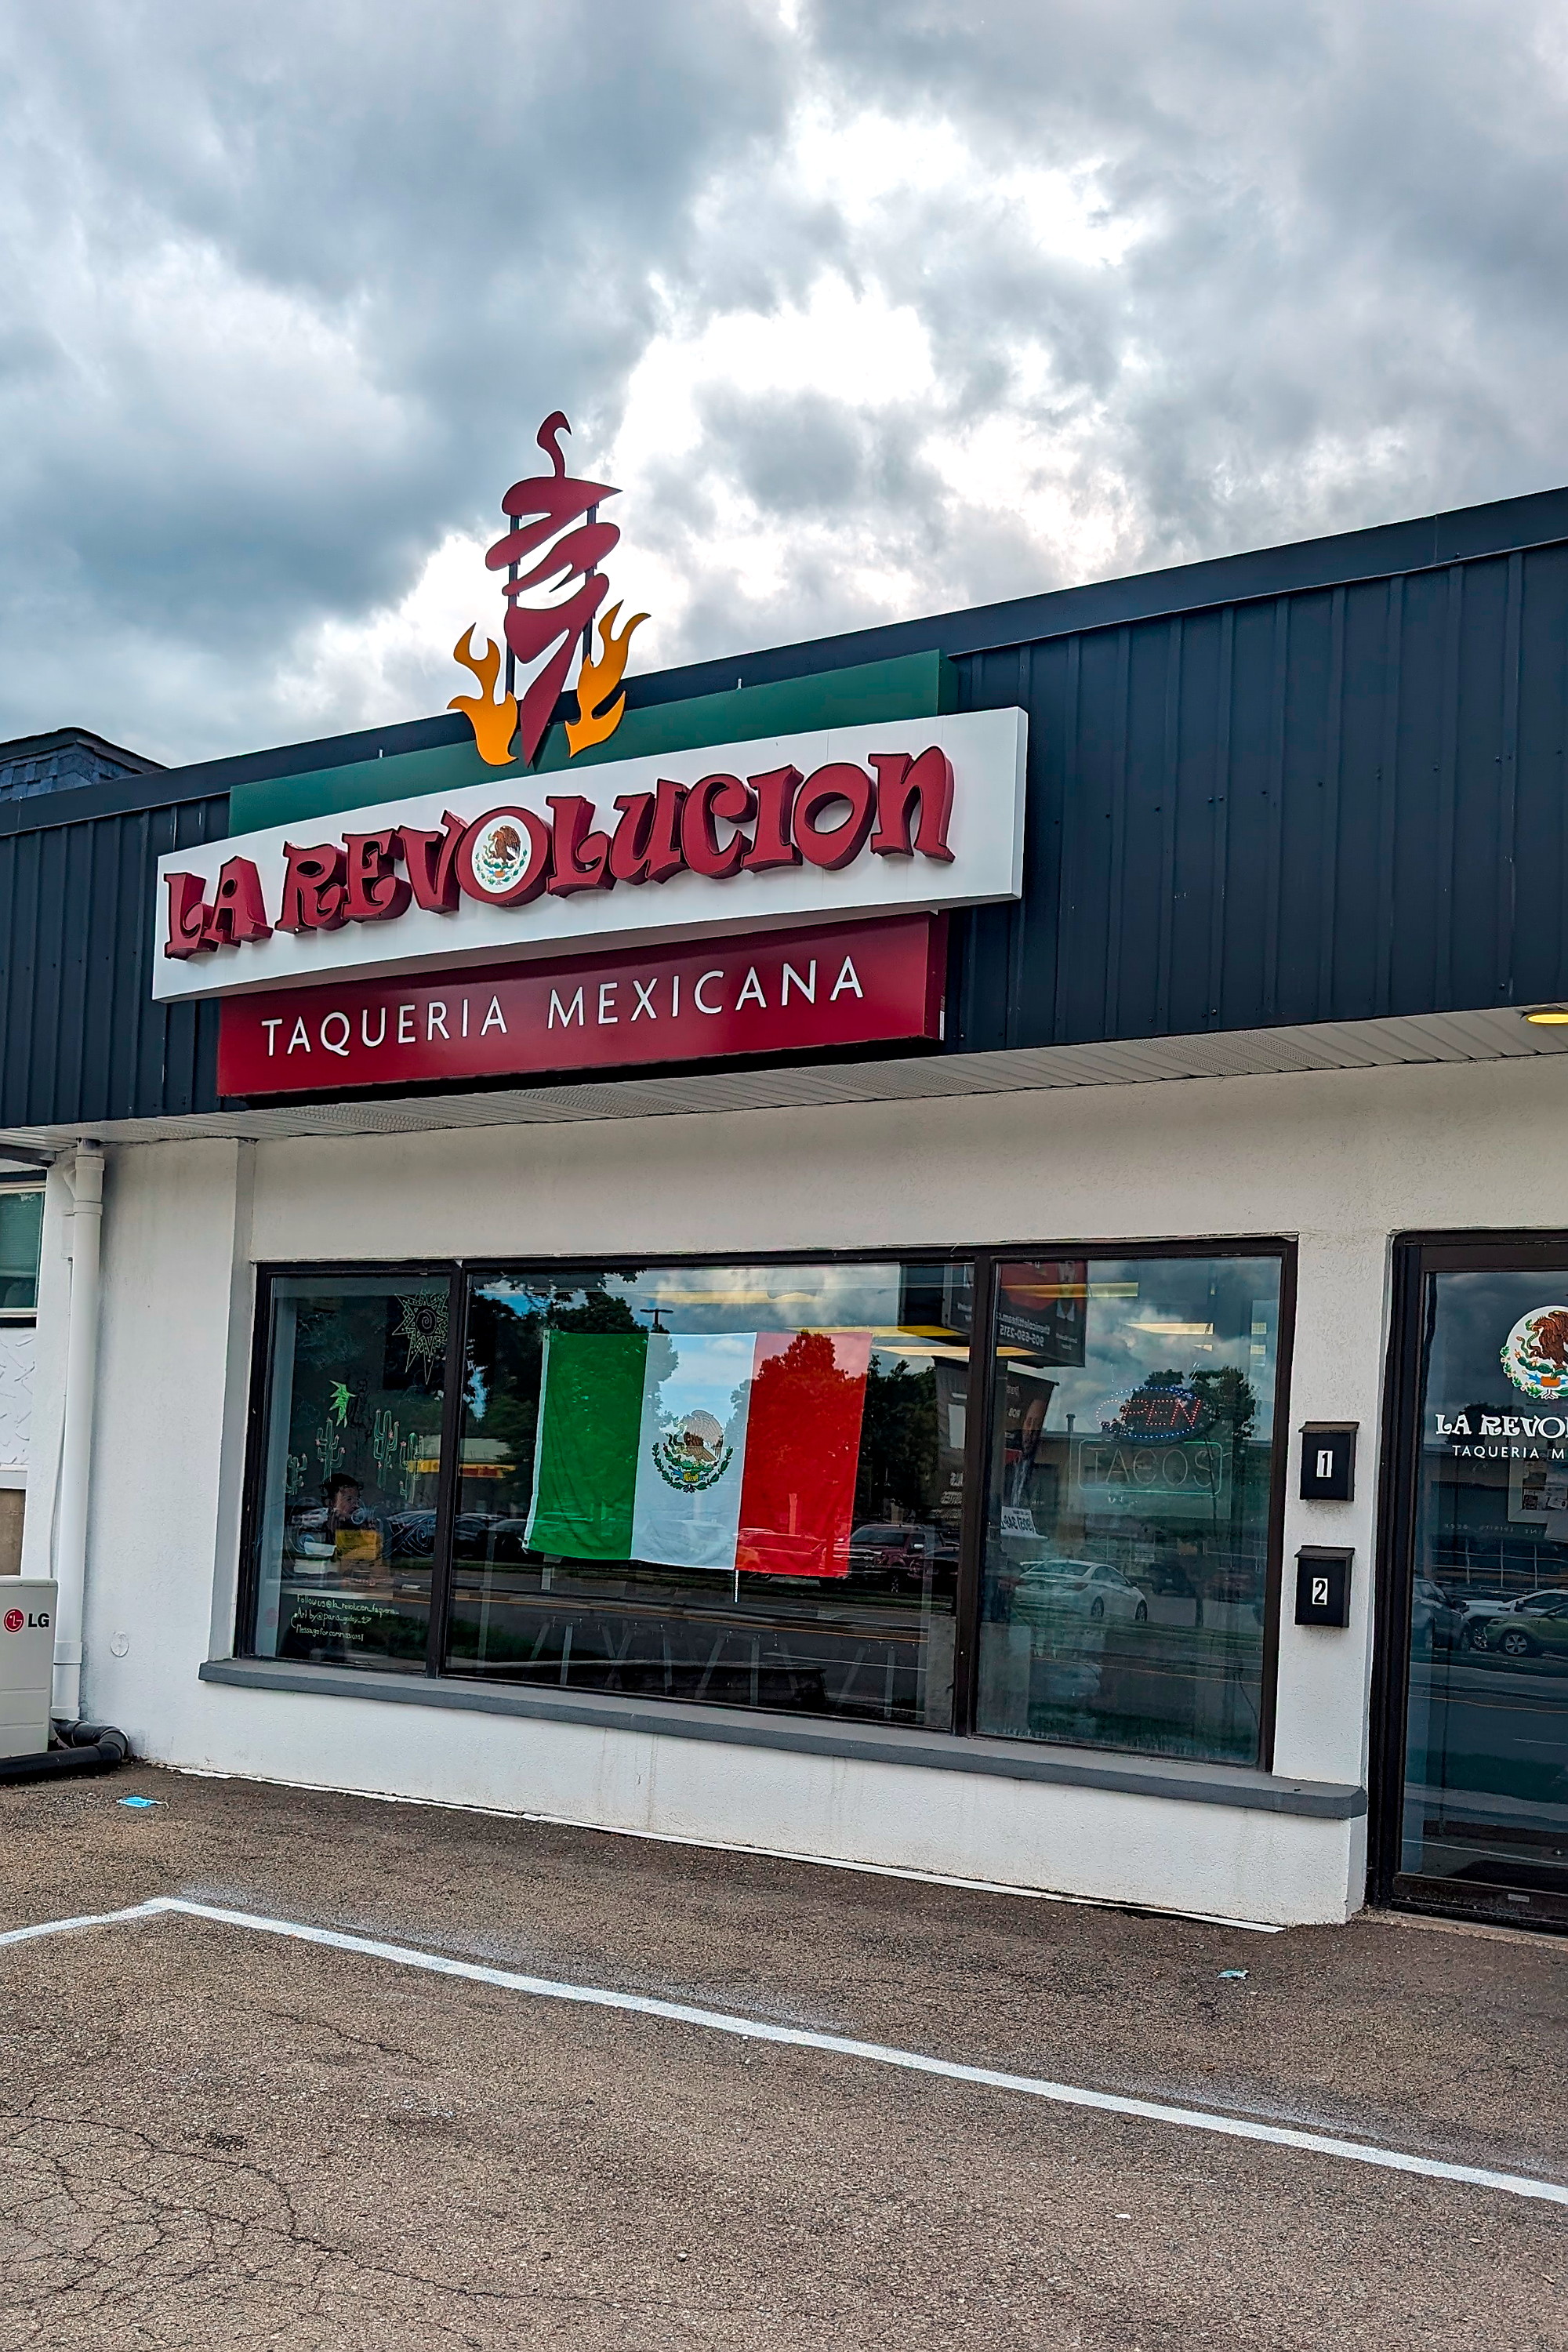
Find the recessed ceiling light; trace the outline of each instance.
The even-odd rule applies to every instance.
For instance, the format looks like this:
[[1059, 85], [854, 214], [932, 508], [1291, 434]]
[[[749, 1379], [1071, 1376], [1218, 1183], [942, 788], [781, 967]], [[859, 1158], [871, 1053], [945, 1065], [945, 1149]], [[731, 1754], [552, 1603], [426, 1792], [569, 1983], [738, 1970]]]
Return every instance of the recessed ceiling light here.
[[1568, 1004], [1541, 1006], [1527, 1011], [1523, 1016], [1527, 1022], [1536, 1025], [1568, 1025]]

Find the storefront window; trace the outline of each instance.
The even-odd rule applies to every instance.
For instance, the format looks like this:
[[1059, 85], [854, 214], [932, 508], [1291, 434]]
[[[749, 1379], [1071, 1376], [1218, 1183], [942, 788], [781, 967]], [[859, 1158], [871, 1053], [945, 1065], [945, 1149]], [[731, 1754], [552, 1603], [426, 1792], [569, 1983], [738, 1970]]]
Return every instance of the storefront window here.
[[952, 1723], [953, 1613], [963, 1506], [972, 1282], [967, 1265], [610, 1267], [563, 1277], [544, 1268], [474, 1280], [470, 1293], [447, 1671], [533, 1684], [946, 1727]]
[[32, 1318], [36, 1313], [44, 1192], [41, 1185], [0, 1185], [0, 1319]]
[[449, 1281], [403, 1276], [279, 1277], [271, 1286], [271, 1341], [263, 1486], [258, 1519], [256, 1650], [260, 1656], [423, 1670], [430, 1615]]
[[1259, 1760], [1263, 1725], [1264, 1646], [1281, 1266], [1277, 1255], [1020, 1260], [997, 1265], [994, 1310], [995, 1391], [984, 1572], [976, 1729], [984, 1732], [1249, 1764]]
[[1400, 1870], [1524, 1906], [1542, 1898], [1568, 1898], [1568, 1270], [1494, 1265], [1426, 1272], [1422, 1286], [1424, 1354], [1411, 1609], [1407, 1630], [1409, 1678]]
[[[1256, 1763], [1263, 1753], [1282, 1251], [1010, 1259], [990, 1267], [991, 1332], [972, 1391], [975, 1267], [969, 1259], [712, 1265], [637, 1264], [269, 1276], [263, 1452], [250, 1511], [253, 1654], [605, 1693]], [[464, 1373], [443, 1462], [445, 1366], [460, 1349]], [[966, 1448], [989, 1465], [966, 1522]], [[978, 1586], [960, 1620], [961, 1560]]]

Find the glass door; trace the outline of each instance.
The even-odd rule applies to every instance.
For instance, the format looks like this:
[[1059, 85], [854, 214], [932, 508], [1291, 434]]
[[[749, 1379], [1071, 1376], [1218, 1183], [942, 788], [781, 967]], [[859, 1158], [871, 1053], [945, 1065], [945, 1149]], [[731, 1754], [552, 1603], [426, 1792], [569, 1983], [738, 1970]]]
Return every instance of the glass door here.
[[1394, 1898], [1548, 1925], [1568, 1924], [1568, 1247], [1425, 1246], [1406, 1287], [1405, 1486], [1398, 1605], [1384, 1618], [1384, 1637], [1400, 1671], [1384, 1676], [1385, 1704], [1404, 1713], [1397, 1749], [1398, 1817], [1386, 1824]]

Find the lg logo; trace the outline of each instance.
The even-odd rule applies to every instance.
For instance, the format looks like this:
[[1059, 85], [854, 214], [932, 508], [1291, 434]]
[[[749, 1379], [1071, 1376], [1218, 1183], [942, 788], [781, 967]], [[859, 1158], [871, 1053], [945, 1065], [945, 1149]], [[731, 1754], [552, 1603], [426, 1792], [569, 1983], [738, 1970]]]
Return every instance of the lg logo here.
[[27, 1627], [47, 1629], [52, 1622], [50, 1612], [47, 1611], [25, 1613], [22, 1610], [13, 1607], [5, 1612], [3, 1622], [6, 1633], [16, 1633]]

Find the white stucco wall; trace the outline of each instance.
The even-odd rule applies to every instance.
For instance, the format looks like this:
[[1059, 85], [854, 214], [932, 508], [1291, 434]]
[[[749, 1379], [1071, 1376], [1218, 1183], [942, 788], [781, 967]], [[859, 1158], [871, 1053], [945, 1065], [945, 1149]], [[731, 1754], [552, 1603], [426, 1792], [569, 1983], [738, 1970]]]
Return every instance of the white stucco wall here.
[[26, 1488], [29, 1456], [36, 1335], [33, 1328], [0, 1326], [0, 1487]]
[[[1342, 1918], [1360, 1902], [1365, 1826], [519, 1720], [204, 1685], [195, 1668], [231, 1635], [253, 1263], [257, 1261], [769, 1249], [1284, 1235], [1300, 1239], [1300, 1275], [1289, 1430], [1318, 1418], [1362, 1423], [1356, 1502], [1287, 1508], [1286, 1560], [1304, 1543], [1354, 1544], [1353, 1622], [1348, 1634], [1281, 1628], [1275, 1768], [1282, 1775], [1359, 1784], [1366, 1773], [1372, 1544], [1391, 1235], [1399, 1229], [1568, 1225], [1539, 1177], [1568, 1147], [1568, 1064], [1542, 1061], [1163, 1084], [968, 1099], [243, 1146], [208, 1141], [115, 1150], [106, 1194], [103, 1324], [87, 1615], [87, 1705], [128, 1729], [142, 1752], [171, 1763], [524, 1811], [1274, 1920]], [[34, 1462], [54, 1446], [65, 1263], [46, 1234]], [[48, 1510], [30, 1514], [28, 1569], [42, 1573]]]

